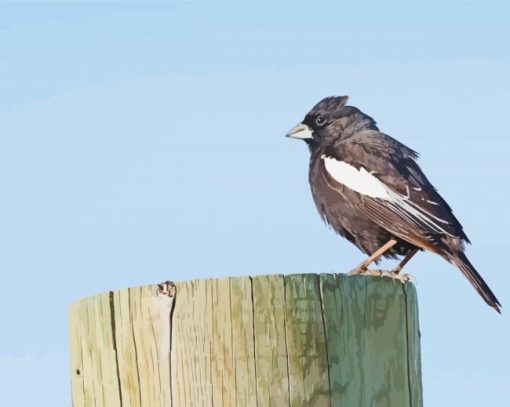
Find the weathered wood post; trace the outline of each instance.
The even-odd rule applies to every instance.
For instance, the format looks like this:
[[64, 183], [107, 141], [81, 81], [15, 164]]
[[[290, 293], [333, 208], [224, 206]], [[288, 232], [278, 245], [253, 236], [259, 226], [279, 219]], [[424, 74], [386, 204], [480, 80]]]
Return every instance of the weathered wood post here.
[[303, 274], [192, 280], [177, 283], [169, 292], [158, 292], [158, 286], [139, 287], [101, 294], [78, 301], [70, 306], [70, 345], [73, 407], [106, 406], [182, 407], [193, 406], [333, 406], [362, 407], [366, 406], [417, 407], [422, 406], [417, 298], [414, 286], [385, 278], [328, 274]]

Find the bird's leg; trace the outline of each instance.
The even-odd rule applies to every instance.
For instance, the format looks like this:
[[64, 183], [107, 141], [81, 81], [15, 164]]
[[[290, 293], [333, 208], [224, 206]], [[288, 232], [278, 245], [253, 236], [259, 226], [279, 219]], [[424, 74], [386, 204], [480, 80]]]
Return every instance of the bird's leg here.
[[403, 259], [398, 265], [392, 272], [396, 274], [399, 274], [400, 272], [404, 267], [419, 250], [420, 249], [416, 248], [408, 252]]
[[365, 260], [355, 269], [348, 274], [351, 275], [360, 274], [366, 272], [369, 265], [376, 260], [398, 242], [394, 239], [390, 239], [390, 240], [377, 250]]
[[408, 274], [400, 274], [400, 272], [403, 268], [409, 261], [420, 249], [416, 248], [408, 252], [403, 259], [393, 271], [389, 272], [382, 271], [379, 275], [382, 277], [387, 277], [392, 278], [398, 280], [402, 283], [405, 283], [414, 279], [412, 275]]

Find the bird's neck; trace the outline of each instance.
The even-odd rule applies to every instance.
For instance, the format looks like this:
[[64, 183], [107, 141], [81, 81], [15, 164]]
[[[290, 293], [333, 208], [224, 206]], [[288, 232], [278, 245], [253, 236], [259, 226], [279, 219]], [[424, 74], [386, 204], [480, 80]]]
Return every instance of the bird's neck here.
[[319, 146], [319, 145], [315, 140], [311, 139], [307, 139], [303, 141], [305, 141], [308, 147], [311, 154], [312, 154], [316, 151]]

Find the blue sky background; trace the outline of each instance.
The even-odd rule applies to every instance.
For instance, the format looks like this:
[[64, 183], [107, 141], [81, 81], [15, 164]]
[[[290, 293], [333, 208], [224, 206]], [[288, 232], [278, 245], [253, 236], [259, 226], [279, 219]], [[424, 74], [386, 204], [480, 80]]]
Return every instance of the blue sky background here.
[[67, 346], [67, 306], [78, 298], [103, 291], [173, 279], [249, 274], [348, 271], [363, 258], [359, 251], [326, 228], [316, 214], [307, 183], [308, 152], [303, 143], [282, 137], [321, 97], [350, 94], [351, 103], [376, 118], [382, 130], [422, 153], [419, 163], [459, 217], [473, 243], [467, 253], [504, 305], [502, 317], [487, 306], [455, 268], [431, 254], [419, 254], [406, 269], [416, 277], [420, 301], [425, 402], [429, 406], [501, 406], [507, 404], [510, 379], [510, 280], [507, 262], [509, 221], [510, 75], [510, 3], [267, 3], [263, 4], [163, 3], [36, 3], [0, 3], [0, 262], [2, 273], [0, 289], [0, 404], [11, 406], [70, 406]]

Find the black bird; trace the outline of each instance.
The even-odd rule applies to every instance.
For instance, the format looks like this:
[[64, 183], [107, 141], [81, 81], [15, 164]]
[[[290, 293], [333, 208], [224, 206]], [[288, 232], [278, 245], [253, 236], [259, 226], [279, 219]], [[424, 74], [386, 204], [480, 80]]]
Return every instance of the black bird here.
[[464, 254], [464, 245], [470, 241], [449, 206], [426, 177], [416, 162], [418, 156], [416, 152], [379, 130], [374, 120], [355, 107], [346, 105], [348, 96], [324, 98], [311, 109], [302, 121], [287, 133], [288, 137], [303, 139], [309, 147], [310, 153], [309, 180], [316, 207], [323, 220], [339, 234], [370, 256], [356, 268], [352, 273], [365, 273], [369, 265], [381, 256], [392, 258], [404, 256], [403, 260], [390, 275], [396, 277], [406, 263], [419, 251], [424, 249], [437, 254], [460, 269], [484, 300], [498, 312], [501, 305], [491, 290]]

